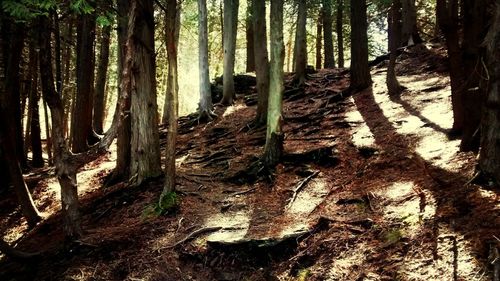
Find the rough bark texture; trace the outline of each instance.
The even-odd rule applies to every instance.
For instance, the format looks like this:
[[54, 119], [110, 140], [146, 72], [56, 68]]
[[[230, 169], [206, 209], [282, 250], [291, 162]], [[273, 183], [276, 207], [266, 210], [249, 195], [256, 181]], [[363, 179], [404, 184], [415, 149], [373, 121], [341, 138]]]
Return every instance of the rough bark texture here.
[[72, 79], [73, 72], [71, 71], [73, 62], [72, 57], [72, 51], [73, 49], [71, 43], [73, 42], [74, 18], [70, 15], [68, 19], [68, 24], [65, 31], [65, 37], [66, 41], [64, 50], [63, 55], [64, 64], [63, 87], [62, 94], [65, 112], [64, 117], [64, 133], [66, 137], [68, 135], [69, 125], [68, 119], [69, 119], [71, 107], [71, 103], [74, 90], [69, 84]]
[[167, 42], [166, 46], [168, 54], [168, 65], [169, 69], [168, 74], [168, 78], [169, 84], [173, 86], [167, 89], [166, 98], [168, 117], [168, 126], [166, 147], [165, 156], [165, 181], [160, 199], [160, 207], [163, 202], [164, 196], [173, 191], [175, 191], [175, 177], [176, 173], [175, 165], [177, 129], [178, 125], [178, 86], [177, 55], [176, 32], [177, 4], [177, 0], [167, 0], [166, 23], [166, 38]]
[[94, 89], [94, 71], [95, 61], [94, 56], [95, 22], [95, 14], [83, 14], [78, 16], [77, 31], [77, 60], [76, 65], [77, 79], [77, 88], [72, 115], [71, 130], [71, 141], [72, 151], [76, 153], [82, 152], [87, 150], [90, 144], [95, 143], [95, 138], [92, 126], [92, 113]]
[[246, 29], [246, 51], [247, 49], [246, 56], [246, 72], [251, 72], [255, 71], [255, 64], [254, 37], [253, 16], [254, 16], [253, 9], [253, 0], [248, 0], [247, 2], [247, 6]]
[[106, 105], [105, 95], [106, 81], [108, 68], [109, 56], [110, 45], [111, 25], [103, 26], [101, 33], [100, 48], [96, 79], [94, 100], [93, 101], [93, 126], [96, 133], [101, 134], [104, 132], [103, 127], [105, 109]]
[[223, 96], [221, 103], [225, 105], [231, 105], [233, 102], [235, 94], [234, 79], [235, 50], [236, 44], [237, 28], [238, 12], [239, 0], [224, 0], [224, 18], [223, 43], [224, 47], [223, 76]]
[[332, 16], [332, 9], [331, 5], [332, 5], [331, 0], [322, 0], [323, 8], [323, 14], [322, 21], [323, 19], [324, 42], [324, 68], [334, 68], [335, 66], [334, 52], [333, 41]]
[[490, 80], [482, 122], [481, 144], [481, 148], [479, 156], [479, 165], [480, 169], [485, 175], [494, 179], [498, 185], [500, 182], [500, 4], [495, 5], [496, 14], [490, 28], [485, 40], [486, 52], [486, 63], [488, 70]]
[[306, 0], [297, 0], [298, 4], [298, 16], [297, 23], [296, 40], [297, 52], [295, 56], [295, 73], [294, 80], [297, 85], [304, 85], [306, 78], [307, 56], [307, 32], [306, 28], [307, 14], [307, 9]]
[[254, 16], [253, 15], [254, 35], [254, 44], [256, 68], [256, 73], [258, 100], [256, 116], [255, 121], [256, 125], [261, 125], [266, 124], [267, 118], [269, 91], [269, 63], [267, 42], [266, 19], [266, 4], [265, 0], [253, 0]]
[[55, 57], [54, 55], [54, 60], [56, 79], [56, 89], [58, 94], [61, 95], [63, 86], [62, 72], [61, 49], [60, 27], [59, 22], [60, 24], [58, 12], [54, 10], [52, 13], [54, 24], [53, 32], [54, 38], [54, 51]]
[[323, 21], [322, 17], [322, 13], [320, 10], [318, 17], [318, 19], [316, 25], [316, 59], [315, 63], [316, 69], [321, 69], [322, 67], [322, 42], [323, 38], [322, 34], [323, 30], [323, 26], [322, 21]]
[[[131, 117], [131, 174], [134, 179], [133, 184], [140, 184], [146, 179], [159, 176], [161, 173], [159, 138], [158, 127], [158, 118], [156, 96], [155, 60], [154, 41], [154, 17], [153, 0], [134, 0], [138, 3], [134, 13], [133, 39], [134, 57], [132, 79], [133, 83], [131, 95], [131, 107], [130, 111]], [[131, 11], [129, 17], [133, 16]]]
[[401, 41], [400, 45], [404, 46], [417, 44], [423, 42], [418, 32], [417, 23], [417, 16], [415, 4], [415, 0], [401, 0], [402, 8], [402, 20]]
[[274, 167], [280, 161], [283, 151], [282, 115], [282, 101], [284, 86], [284, 74], [283, 70], [284, 58], [283, 27], [283, 0], [276, 0], [271, 2], [271, 18], [270, 31], [271, 51], [270, 74], [270, 88], [268, 114], [267, 125], [266, 141], [263, 160], [264, 164], [268, 167]]
[[388, 32], [389, 50], [390, 52], [388, 69], [387, 70], [386, 83], [389, 95], [394, 96], [401, 94], [402, 88], [397, 79], [395, 71], [395, 67], [397, 54], [397, 49], [400, 41], [396, 41], [396, 36], [401, 32], [399, 22], [401, 19], [401, 5], [400, 0], [393, 0], [389, 11], [388, 18]]
[[368, 49], [367, 26], [366, 4], [366, 0], [360, 0], [358, 1], [352, 1], [351, 6], [351, 60], [350, 75], [351, 82], [350, 87], [350, 91], [355, 92], [369, 88], [372, 82], [370, 74], [370, 70], [368, 64]]
[[344, 59], [343, 30], [343, 20], [344, 0], [337, 0], [337, 8], [336, 23], [336, 27], [338, 51], [338, 67], [343, 69], [344, 65]]
[[199, 59], [199, 83], [200, 99], [199, 103], [198, 108], [199, 119], [204, 119], [211, 120], [215, 115], [213, 112], [213, 106], [211, 94], [210, 81], [209, 74], [208, 43], [208, 26], [207, 11], [206, 0], [198, 0], [198, 25]]

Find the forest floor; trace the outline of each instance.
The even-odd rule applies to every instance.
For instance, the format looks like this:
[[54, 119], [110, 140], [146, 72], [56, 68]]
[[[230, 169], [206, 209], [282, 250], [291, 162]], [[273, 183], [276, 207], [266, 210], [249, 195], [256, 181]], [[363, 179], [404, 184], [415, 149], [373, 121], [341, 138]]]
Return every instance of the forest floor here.
[[[5, 257], [0, 262], [0, 280], [340, 280], [492, 280], [493, 273], [488, 259], [490, 248], [500, 244], [500, 191], [470, 183], [476, 162], [474, 154], [458, 152], [459, 140], [448, 140], [447, 133], [451, 126], [450, 89], [444, 50], [438, 46], [408, 48], [400, 57], [397, 67], [400, 82], [408, 89], [398, 97], [388, 97], [385, 85], [386, 68], [382, 65], [372, 68], [373, 87], [345, 99], [340, 93], [348, 87], [348, 76], [344, 70], [324, 70], [311, 74], [304, 91], [288, 90], [284, 101], [285, 158], [273, 175], [249, 172], [263, 150], [266, 128], [250, 128], [256, 105], [246, 106], [255, 89], [240, 94], [234, 106], [217, 108], [218, 118], [207, 124], [194, 123], [188, 118], [182, 118], [178, 143], [178, 187], [180, 203], [175, 212], [157, 217], [151, 210], [162, 189], [162, 179], [153, 180], [138, 187], [121, 183], [108, 188], [101, 185], [114, 166], [114, 151], [83, 168], [78, 176], [85, 234], [81, 240], [63, 247], [58, 186], [54, 178], [49, 177], [33, 186], [34, 200], [47, 219], [33, 229], [28, 230], [12, 195], [2, 194], [0, 227], [6, 240], [27, 251], [44, 251], [43, 258], [20, 264]], [[166, 141], [164, 128], [161, 134], [162, 147]]]

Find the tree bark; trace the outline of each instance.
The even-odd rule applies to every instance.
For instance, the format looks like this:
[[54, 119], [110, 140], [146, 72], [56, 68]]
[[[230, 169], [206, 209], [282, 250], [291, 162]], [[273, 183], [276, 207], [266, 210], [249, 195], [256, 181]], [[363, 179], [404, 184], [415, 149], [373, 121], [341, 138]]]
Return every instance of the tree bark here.
[[166, 97], [168, 117], [168, 126], [166, 147], [165, 156], [165, 181], [159, 203], [161, 208], [164, 201], [165, 196], [174, 191], [175, 191], [175, 184], [176, 172], [175, 165], [177, 129], [178, 125], [178, 80], [177, 61], [176, 28], [177, 8], [177, 0], [167, 0], [166, 22], [165, 22], [168, 59], [168, 80], [171, 87], [167, 90]]
[[344, 58], [343, 29], [343, 12], [344, 8], [343, 3], [344, 0], [337, 0], [337, 8], [336, 23], [336, 27], [338, 51], [338, 67], [343, 69], [344, 65]]
[[318, 15], [318, 19], [316, 25], [316, 69], [321, 69], [322, 67], [322, 43], [323, 37], [322, 39], [323, 26], [322, 22], [323, 20], [322, 11], [320, 11]]
[[70, 15], [68, 19], [68, 25], [65, 32], [65, 38], [66, 40], [63, 57], [64, 63], [63, 88], [62, 93], [65, 115], [64, 113], [64, 135], [67, 136], [69, 128], [69, 119], [71, 108], [71, 103], [74, 91], [73, 87], [68, 86], [72, 80], [72, 74], [75, 73], [71, 71], [72, 65], [72, 47], [74, 28], [73, 29], [74, 22], [74, 18]]
[[283, 70], [284, 58], [283, 27], [283, 0], [273, 0], [271, 3], [271, 17], [270, 32], [271, 50], [270, 73], [270, 88], [268, 114], [267, 125], [266, 142], [264, 150], [263, 162], [268, 167], [274, 167], [281, 159], [283, 152], [282, 112], [282, 99], [284, 87], [284, 74]]
[[104, 132], [103, 126], [105, 110], [106, 105], [105, 104], [106, 100], [105, 99], [106, 81], [108, 68], [109, 58], [110, 42], [111, 28], [111, 24], [103, 27], [101, 31], [100, 50], [99, 57], [96, 80], [95, 88], [95, 92], [93, 104], [93, 126], [96, 133], [101, 134]]
[[254, 44], [256, 68], [256, 75], [258, 98], [257, 110], [254, 124], [258, 126], [266, 124], [267, 116], [269, 93], [269, 63], [267, 42], [266, 19], [266, 5], [265, 0], [253, 0], [253, 14]]
[[401, 4], [400, 0], [393, 0], [388, 15], [388, 38], [390, 49], [389, 63], [387, 71], [386, 82], [389, 96], [395, 96], [401, 94], [402, 88], [396, 76], [395, 69], [396, 60], [397, 54], [397, 49], [400, 42], [396, 40], [397, 34], [401, 33], [399, 21], [401, 20]]
[[254, 40], [254, 32], [253, 19], [254, 15], [253, 10], [253, 4], [254, 0], [247, 0], [246, 31], [246, 72], [251, 72], [255, 71], [255, 61]]
[[[30, 77], [31, 83], [30, 87], [28, 109], [29, 129], [29, 142], [31, 143], [32, 159], [31, 165], [36, 168], [43, 167], [44, 163], [42, 150], [41, 135], [40, 123], [39, 108], [39, 103], [40, 97], [38, 91], [38, 55], [35, 50], [35, 47], [33, 43], [31, 43], [29, 53], [29, 65], [31, 74]], [[26, 139], [26, 144], [28, 141], [28, 139]]]
[[213, 106], [211, 93], [209, 73], [208, 44], [208, 26], [207, 11], [206, 0], [198, 0], [198, 32], [199, 54], [199, 83], [200, 99], [198, 109], [199, 119], [204, 119], [211, 120], [215, 115], [213, 111]]
[[[161, 168], [158, 123], [158, 118], [156, 96], [155, 58], [154, 43], [154, 17], [153, 0], [135, 0], [137, 7], [133, 9], [135, 18], [133, 27], [132, 43], [134, 50], [134, 56], [132, 77], [133, 85], [131, 95], [131, 107], [130, 111], [131, 117], [131, 174], [134, 179], [133, 184], [140, 185], [145, 179], [156, 177], [162, 174]], [[129, 18], [129, 30], [131, 21]], [[129, 17], [133, 16], [131, 11]]]
[[481, 135], [481, 147], [479, 155], [479, 167], [482, 173], [495, 181], [497, 185], [500, 183], [500, 5], [497, 4], [495, 8], [495, 15], [484, 43], [486, 47], [486, 63], [490, 79], [484, 113], [481, 125], [482, 132]]
[[350, 77], [351, 81], [350, 88], [350, 92], [358, 92], [370, 87], [372, 82], [368, 62], [368, 46], [367, 29], [366, 0], [361, 0], [357, 1], [351, 1], [351, 58]]
[[332, 17], [332, 9], [331, 5], [332, 5], [331, 0], [322, 0], [323, 8], [323, 18], [322, 16], [323, 21], [324, 41], [324, 57], [325, 59], [324, 64], [324, 68], [335, 68], [334, 50], [333, 45], [333, 40]]
[[295, 71], [294, 82], [298, 85], [304, 85], [306, 78], [307, 56], [307, 32], [306, 28], [307, 14], [307, 9], [306, 0], [297, 0], [298, 4], [298, 10], [297, 29], [296, 33], [297, 51], [295, 58]]
[[76, 65], [77, 77], [77, 85], [76, 98], [74, 102], [75, 105], [72, 113], [71, 136], [71, 144], [73, 152], [78, 153], [86, 151], [90, 145], [96, 143], [96, 138], [92, 126], [92, 116], [94, 89], [94, 61], [95, 21], [95, 14], [83, 14], [78, 16], [77, 31], [77, 61]]
[[239, 4], [239, 0], [224, 0], [224, 20], [223, 41], [224, 48], [223, 77], [223, 96], [221, 103], [225, 105], [232, 105], [235, 96], [234, 75], [235, 53], [237, 32], [238, 8]]
[[409, 46], [420, 43], [423, 41], [420, 36], [418, 31], [417, 24], [417, 16], [415, 4], [415, 0], [401, 0], [402, 8], [402, 20], [401, 41], [400, 46]]

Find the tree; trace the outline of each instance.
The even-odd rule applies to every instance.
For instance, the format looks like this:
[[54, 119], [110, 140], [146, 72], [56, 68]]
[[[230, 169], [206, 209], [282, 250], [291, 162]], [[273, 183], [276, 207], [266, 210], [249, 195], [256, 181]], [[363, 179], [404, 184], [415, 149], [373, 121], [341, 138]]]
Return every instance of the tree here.
[[94, 86], [94, 49], [95, 33], [96, 17], [94, 13], [79, 14], [77, 21], [77, 43], [76, 76], [77, 80], [76, 95], [72, 114], [71, 129], [71, 143], [72, 151], [76, 153], [87, 151], [89, 145], [94, 144], [97, 140], [92, 127], [92, 121]]
[[239, 0], [224, 0], [224, 18], [223, 39], [224, 51], [223, 74], [223, 96], [221, 103], [225, 105], [231, 105], [235, 96], [234, 77], [235, 52], [236, 44], [237, 28], [238, 12]]
[[94, 100], [93, 101], [93, 125], [94, 129], [98, 134], [102, 134], [104, 132], [103, 127], [105, 108], [106, 97], [105, 93], [107, 73], [108, 69], [109, 57], [110, 44], [111, 28], [111, 24], [102, 27], [101, 32], [100, 48], [98, 65], [96, 79]]
[[[31, 165], [36, 168], [43, 167], [44, 163], [42, 151], [41, 134], [40, 124], [39, 107], [39, 102], [40, 98], [38, 90], [38, 55], [35, 49], [34, 42], [30, 42], [29, 55], [29, 66], [30, 76], [29, 97], [28, 110], [29, 128], [27, 125], [27, 133], [29, 130], [29, 140], [31, 141], [32, 159]], [[26, 143], [30, 142], [29, 141], [27, 136]]]
[[126, 44], [131, 44], [130, 48], [134, 49], [133, 56], [134, 56], [132, 69], [135, 70], [131, 73], [133, 84], [131, 91], [131, 105], [130, 109], [131, 121], [131, 158], [130, 173], [134, 179], [133, 183], [138, 185], [147, 179], [161, 175], [160, 151], [158, 125], [158, 118], [156, 96], [155, 60], [154, 45], [154, 17], [153, 0], [135, 0], [130, 2], [136, 7], [131, 9], [128, 17], [136, 17], [133, 20], [129, 18], [129, 33], [132, 32], [131, 36], [132, 40]]
[[402, 30], [400, 31], [401, 35], [401, 46], [404, 46], [416, 44], [423, 42], [419, 34], [417, 26], [417, 14], [415, 4], [415, 0], [401, 0], [402, 8]]
[[178, 116], [178, 99], [177, 54], [177, 46], [175, 38], [176, 34], [176, 21], [178, 9], [177, 6], [177, 0], [168, 0], [166, 9], [166, 22], [165, 22], [168, 58], [168, 80], [170, 85], [173, 85], [166, 91], [168, 106], [167, 110], [168, 114], [168, 126], [166, 147], [165, 180], [163, 191], [160, 197], [160, 206], [161, 208], [165, 197], [166, 196], [175, 190], [175, 168], [176, 144]]
[[351, 60], [350, 75], [351, 83], [349, 88], [351, 92], [356, 92], [369, 88], [372, 82], [368, 62], [368, 49], [367, 26], [366, 4], [366, 0], [360, 0], [358, 1], [351, 1]]
[[199, 119], [205, 119], [210, 120], [216, 116], [213, 111], [213, 106], [211, 94], [210, 81], [209, 75], [208, 44], [208, 27], [206, 0], [198, 0], [198, 33], [199, 55], [199, 75], [200, 83], [199, 81], [200, 99], [198, 109]]
[[322, 39], [323, 25], [322, 12], [321, 10], [318, 14], [318, 19], [316, 25], [316, 60], [315, 65], [316, 63], [316, 69], [321, 69], [322, 67], [322, 43], [323, 37]]
[[389, 64], [387, 70], [386, 83], [389, 95], [394, 96], [401, 94], [402, 88], [397, 79], [395, 71], [395, 67], [397, 54], [397, 50], [399, 43], [396, 39], [398, 34], [402, 31], [400, 29], [401, 25], [399, 23], [401, 19], [401, 4], [400, 0], [393, 0], [388, 15], [388, 37], [390, 52]]
[[266, 140], [263, 159], [264, 164], [268, 167], [274, 167], [280, 160], [283, 153], [282, 110], [282, 100], [284, 88], [284, 74], [283, 70], [284, 60], [283, 22], [283, 0], [273, 0], [271, 3], [270, 38], [271, 44], [270, 78], [268, 115], [267, 124]]
[[337, 8], [336, 23], [336, 27], [338, 50], [338, 67], [343, 69], [344, 65], [344, 55], [343, 34], [343, 12], [344, 8], [343, 6], [344, 0], [337, 0]]
[[247, 4], [246, 27], [246, 51], [247, 49], [246, 56], [246, 72], [251, 72], [255, 71], [254, 38], [253, 15], [254, 17], [253, 10], [253, 0], [247, 0]]
[[500, 5], [497, 4], [495, 8], [495, 15], [485, 39], [486, 55], [485, 57], [489, 75], [490, 78], [483, 118], [481, 122], [481, 147], [479, 155], [479, 166], [480, 170], [486, 177], [491, 178], [498, 184], [500, 181], [500, 108], [499, 104], [500, 96]]
[[333, 42], [332, 16], [332, 9], [331, 4], [332, 6], [331, 0], [322, 0], [323, 8], [323, 15], [322, 19], [323, 21], [324, 43], [324, 68], [334, 68], [335, 65]]
[[253, 15], [254, 43], [254, 51], [256, 66], [256, 74], [258, 98], [257, 110], [255, 120], [255, 125], [261, 125], [266, 124], [268, 107], [269, 89], [269, 63], [267, 42], [266, 19], [266, 5], [265, 0], [253, 0]]
[[307, 14], [307, 6], [305, 0], [297, 0], [298, 6], [298, 14], [297, 23], [296, 38], [295, 36], [296, 43], [295, 68], [294, 82], [298, 85], [304, 85], [306, 78], [307, 56], [307, 32], [306, 28]]

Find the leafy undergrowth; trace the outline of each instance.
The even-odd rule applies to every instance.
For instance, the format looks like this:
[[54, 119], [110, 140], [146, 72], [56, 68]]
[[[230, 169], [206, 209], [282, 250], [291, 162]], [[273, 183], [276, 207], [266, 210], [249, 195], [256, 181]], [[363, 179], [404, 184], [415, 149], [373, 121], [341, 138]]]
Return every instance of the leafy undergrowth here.
[[249, 91], [230, 107], [216, 107], [217, 118], [209, 123], [198, 124], [192, 116], [181, 119], [178, 155], [178, 208], [163, 215], [153, 209], [162, 188], [162, 179], [154, 180], [136, 188], [122, 183], [106, 188], [102, 187], [103, 178], [113, 168], [114, 152], [85, 167], [79, 176], [85, 237], [73, 244], [64, 244], [61, 233], [57, 188], [52, 177], [34, 184], [33, 191], [36, 202], [48, 219], [29, 232], [11, 196], [4, 193], [0, 205], [3, 214], [1, 224], [5, 239], [16, 244], [19, 249], [45, 251], [43, 258], [20, 264], [4, 257], [0, 264], [1, 280], [484, 280], [491, 280], [492, 274], [488, 259], [490, 245], [500, 237], [500, 201], [497, 190], [491, 190], [469, 183], [474, 171], [475, 155], [458, 152], [458, 140], [449, 140], [446, 135], [451, 125], [450, 90], [442, 48], [411, 47], [400, 56], [397, 68], [400, 81], [408, 90], [398, 97], [387, 97], [385, 85], [385, 65], [373, 68], [373, 87], [350, 97], [341, 95], [349, 84], [347, 72], [341, 69], [325, 70], [312, 74], [304, 90], [287, 87], [284, 106], [285, 159], [272, 173], [254, 168], [263, 149], [265, 129], [250, 126], [256, 107], [250, 105], [253, 92]]

